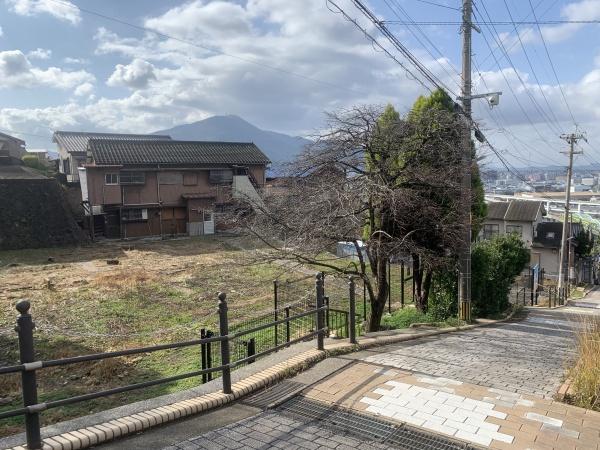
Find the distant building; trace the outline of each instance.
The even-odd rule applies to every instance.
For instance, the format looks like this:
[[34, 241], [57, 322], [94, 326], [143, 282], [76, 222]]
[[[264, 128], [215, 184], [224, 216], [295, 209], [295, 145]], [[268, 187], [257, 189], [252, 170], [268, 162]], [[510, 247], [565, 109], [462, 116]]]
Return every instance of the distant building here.
[[78, 168], [83, 166], [86, 161], [88, 143], [90, 139], [106, 139], [128, 141], [132, 142], [154, 140], [170, 140], [170, 136], [163, 135], [125, 134], [82, 132], [56, 131], [53, 135], [53, 141], [58, 145], [59, 161], [58, 168], [60, 173], [64, 174], [68, 183], [75, 183], [79, 181], [79, 177]]
[[95, 234], [113, 238], [124, 238], [146, 236], [196, 235], [213, 234], [217, 225], [215, 215], [229, 207], [236, 198], [243, 197], [260, 202], [258, 190], [264, 188], [266, 170], [269, 160], [254, 143], [241, 143], [159, 140], [93, 139], [87, 141], [87, 162], [79, 168], [82, 197]]
[[521, 237], [527, 247], [531, 246], [533, 240], [535, 227], [541, 222], [545, 213], [542, 202], [538, 201], [512, 200], [505, 202], [488, 202], [488, 212], [480, 234], [480, 238], [485, 239], [489, 239], [495, 236], [504, 234], [515, 233]]
[[[537, 264], [544, 269], [546, 275], [553, 277], [558, 276], [559, 270], [560, 250], [562, 238], [562, 232], [563, 222], [543, 222], [537, 226], [531, 251], [531, 265]], [[572, 238], [580, 231], [581, 227], [579, 223], [572, 223], [570, 228], [568, 249], [570, 256], [566, 256], [565, 259], [571, 258], [572, 266], [575, 266], [575, 243]]]
[[48, 151], [45, 149], [27, 149], [27, 153], [26, 154], [30, 155], [34, 155], [38, 158], [39, 162], [40, 162], [46, 165], [49, 164]]
[[7, 154], [14, 158], [21, 159], [26, 153], [26, 146], [25, 141], [9, 135], [0, 132], [0, 151], [5, 155]]

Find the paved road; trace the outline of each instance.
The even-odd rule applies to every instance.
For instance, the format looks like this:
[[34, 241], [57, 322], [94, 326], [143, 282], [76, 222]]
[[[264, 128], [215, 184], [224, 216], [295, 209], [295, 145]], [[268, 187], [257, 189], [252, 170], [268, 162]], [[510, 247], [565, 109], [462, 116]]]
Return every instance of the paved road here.
[[502, 389], [524, 394], [534, 394], [552, 398], [560, 384], [565, 365], [574, 357], [573, 346], [574, 329], [581, 314], [581, 309], [566, 308], [558, 310], [532, 310], [525, 320], [482, 328], [477, 330], [454, 333], [378, 348], [352, 355], [356, 359], [436, 376], [455, 379], [475, 384]]
[[[498, 438], [507, 438], [508, 445], [523, 444], [522, 448], [567, 448], [561, 439], [574, 439], [573, 432], [582, 439], [588, 435], [571, 430], [567, 421], [561, 421], [561, 426], [549, 425], [536, 416], [528, 422], [523, 417], [516, 429], [505, 428], [506, 422], [491, 422], [489, 417], [509, 420], [512, 408], [527, 408], [536, 403], [526, 399], [533, 395], [541, 399], [551, 397], [558, 387], [566, 365], [574, 356], [574, 331], [582, 314], [591, 314], [594, 310], [584, 311], [580, 308], [564, 308], [557, 310], [531, 310], [525, 320], [396, 344], [346, 356], [362, 365], [369, 364], [373, 367], [392, 367], [402, 371], [399, 375], [388, 369], [373, 376], [402, 376], [402, 373], [425, 374], [436, 379], [422, 380], [425, 384], [414, 389], [433, 394], [441, 380], [452, 384], [438, 389], [454, 392], [454, 384], [464, 384], [463, 388], [483, 390], [477, 398], [494, 403], [480, 420], [496, 434], [493, 443], [503, 444]], [[272, 412], [262, 412], [254, 416], [205, 433], [199, 433], [164, 449], [283, 448], [354, 448], [377, 447], [377, 443], [338, 433], [316, 422], [307, 423]], [[349, 394], [352, 405], [363, 404], [359, 409], [366, 408], [364, 395], [385, 401], [385, 391], [380, 389], [365, 394], [366, 387], [360, 387], [364, 391]], [[486, 445], [491, 439], [483, 439], [474, 432], [461, 434], [447, 433], [451, 436], [461, 437], [474, 443]], [[321, 382], [321, 393], [340, 396], [338, 385]], [[543, 443], [544, 438], [557, 441], [562, 447]], [[427, 429], [438, 429], [444, 434], [443, 426], [432, 426]], [[319, 399], [319, 384], [312, 390], [318, 394], [314, 399]], [[552, 410], [546, 410], [547, 416], [560, 414]], [[552, 402], [543, 399], [544, 404], [552, 409]], [[537, 427], [537, 431], [521, 428], [526, 426]], [[468, 393], [456, 397], [463, 402]], [[353, 369], [349, 368], [348, 372], [347, 385]], [[434, 390], [422, 387], [432, 384]], [[508, 408], [505, 413], [498, 412], [504, 407]], [[543, 427], [554, 427], [551, 432]], [[494, 399], [484, 396], [497, 395]]]

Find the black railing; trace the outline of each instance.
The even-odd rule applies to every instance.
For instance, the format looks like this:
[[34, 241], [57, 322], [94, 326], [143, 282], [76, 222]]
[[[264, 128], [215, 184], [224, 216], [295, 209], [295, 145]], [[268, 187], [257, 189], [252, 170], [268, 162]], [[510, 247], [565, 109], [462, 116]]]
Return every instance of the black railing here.
[[[210, 381], [217, 373], [221, 372], [223, 392], [229, 395], [232, 391], [230, 371], [244, 364], [250, 364], [258, 358], [298, 342], [317, 338], [317, 349], [324, 350], [324, 338], [328, 330], [326, 316], [332, 317], [325, 302], [323, 276], [319, 273], [316, 280], [316, 306], [305, 302], [285, 306], [275, 314], [271, 313], [257, 318], [247, 320], [230, 328], [228, 322], [228, 307], [225, 293], [219, 293], [219, 334], [203, 329], [199, 339], [117, 351], [100, 353], [50, 360], [35, 360], [33, 331], [35, 326], [29, 313], [30, 301], [22, 300], [15, 305], [19, 313], [16, 329], [19, 338], [20, 364], [0, 368], [0, 374], [21, 373], [22, 408], [0, 412], [0, 419], [24, 415], [28, 449], [40, 449], [43, 445], [40, 432], [40, 413], [45, 410], [134, 390], [194, 377], [202, 377], [203, 382]], [[192, 346], [201, 346], [201, 369], [164, 378], [142, 382], [67, 398], [39, 403], [37, 393], [37, 375], [42, 369], [137, 354], [148, 353]], [[350, 314], [349, 322], [343, 325], [341, 318], [334, 326], [341, 328], [355, 330], [354, 314]], [[353, 285], [351, 281], [350, 297], [354, 298]], [[278, 339], [279, 334], [285, 339]]]

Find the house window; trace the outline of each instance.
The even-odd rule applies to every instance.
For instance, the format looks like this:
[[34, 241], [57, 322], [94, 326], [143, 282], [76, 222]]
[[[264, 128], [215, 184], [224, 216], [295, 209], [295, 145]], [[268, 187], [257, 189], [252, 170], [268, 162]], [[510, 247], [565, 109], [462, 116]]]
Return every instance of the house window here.
[[145, 172], [128, 172], [124, 171], [120, 173], [120, 184], [145, 184]]
[[183, 185], [183, 174], [180, 172], [159, 172], [158, 177], [160, 185]]
[[506, 225], [506, 233], [508, 234], [515, 233], [519, 235], [520, 236], [522, 236], [522, 226], [520, 225]]
[[555, 239], [555, 233], [553, 232], [547, 232], [546, 235], [546, 239]]
[[233, 179], [233, 171], [225, 169], [226, 170], [210, 170], [209, 175], [209, 182], [212, 184], [228, 184], [232, 183]]
[[71, 174], [70, 165], [70, 160], [68, 159], [64, 159], [66, 160], [62, 160], [63, 169], [63, 173], [67, 174]]
[[499, 225], [497, 224], [484, 224], [483, 229], [483, 235], [484, 239], [490, 239], [498, 235], [499, 235]]
[[118, 185], [119, 183], [119, 174], [117, 173], [106, 173], [105, 176], [105, 184], [108, 185]]
[[121, 217], [123, 222], [127, 222], [146, 221], [148, 218], [147, 209], [126, 209], [122, 211]]

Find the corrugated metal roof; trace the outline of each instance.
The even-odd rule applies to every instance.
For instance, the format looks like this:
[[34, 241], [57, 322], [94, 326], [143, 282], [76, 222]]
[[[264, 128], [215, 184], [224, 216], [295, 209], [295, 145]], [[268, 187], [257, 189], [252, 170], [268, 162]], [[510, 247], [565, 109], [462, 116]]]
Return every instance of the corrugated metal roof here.
[[507, 211], [505, 216], [505, 220], [516, 221], [531, 222], [535, 220], [541, 208], [542, 203], [538, 201], [511, 200]]
[[80, 132], [56, 131], [53, 135], [53, 141], [66, 151], [70, 153], [86, 153], [88, 145], [89, 139], [106, 139], [128, 141], [168, 140], [170, 140], [171, 136], [165, 135], [137, 134], [94, 133], [90, 132]]
[[539, 212], [542, 207], [542, 202], [537, 201], [517, 200], [512, 200], [508, 202], [492, 202], [488, 203], [487, 219], [512, 221], [531, 222], [535, 221]]
[[487, 219], [503, 220], [509, 205], [509, 202], [491, 202], [487, 204]]
[[99, 139], [90, 139], [88, 147], [91, 153], [93, 162], [97, 165], [154, 165], [189, 166], [231, 164], [247, 165], [252, 164], [266, 164], [271, 163], [266, 155], [253, 143], [214, 142], [194, 141], [176, 141], [172, 140], [156, 141], [134, 141]]

